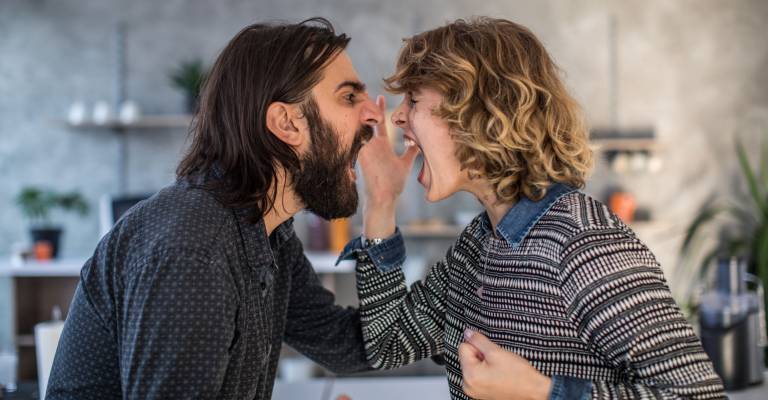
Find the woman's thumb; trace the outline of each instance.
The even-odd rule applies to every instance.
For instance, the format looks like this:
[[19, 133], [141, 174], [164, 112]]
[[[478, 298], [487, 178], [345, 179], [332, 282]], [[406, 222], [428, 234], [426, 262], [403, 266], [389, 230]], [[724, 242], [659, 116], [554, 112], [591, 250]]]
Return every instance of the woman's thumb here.
[[484, 355], [487, 357], [490, 354], [498, 350], [499, 348], [496, 344], [489, 340], [486, 336], [479, 332], [466, 328], [464, 334], [465, 342], [472, 344], [476, 348]]

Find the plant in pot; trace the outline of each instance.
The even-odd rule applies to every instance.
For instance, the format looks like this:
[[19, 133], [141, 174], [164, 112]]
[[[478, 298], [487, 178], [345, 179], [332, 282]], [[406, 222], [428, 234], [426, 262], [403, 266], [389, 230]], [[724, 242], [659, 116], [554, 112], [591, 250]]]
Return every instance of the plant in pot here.
[[53, 210], [58, 209], [65, 211], [75, 212], [82, 216], [86, 215], [89, 210], [88, 202], [77, 192], [61, 193], [49, 190], [45, 190], [35, 187], [26, 187], [16, 196], [16, 201], [25, 217], [30, 221], [30, 235], [34, 245], [47, 242], [50, 247], [51, 258], [57, 258], [62, 228], [51, 221], [51, 214]]
[[681, 251], [683, 257], [693, 258], [694, 253], [702, 249], [702, 240], [707, 234], [714, 235], [714, 245], [702, 252], [703, 260], [698, 271], [698, 282], [704, 282], [715, 259], [720, 264], [729, 259], [745, 263], [747, 272], [756, 276], [763, 287], [768, 287], [768, 140], [764, 140], [761, 150], [759, 165], [753, 166], [741, 141], [737, 139], [735, 145], [736, 154], [738, 158], [741, 176], [746, 184], [748, 193], [737, 193], [735, 200], [726, 201], [712, 197], [706, 201], [688, 227]]
[[204, 66], [202, 60], [197, 59], [182, 62], [178, 67], [171, 71], [169, 75], [172, 85], [183, 92], [185, 96], [186, 111], [190, 113], [194, 112], [202, 85], [206, 78], [208, 72]]

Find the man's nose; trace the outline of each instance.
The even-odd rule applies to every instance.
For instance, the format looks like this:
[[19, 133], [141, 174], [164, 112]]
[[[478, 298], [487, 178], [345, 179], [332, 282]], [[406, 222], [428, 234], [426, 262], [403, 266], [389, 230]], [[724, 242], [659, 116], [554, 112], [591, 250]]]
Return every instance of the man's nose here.
[[384, 116], [383, 112], [379, 109], [378, 105], [368, 96], [364, 105], [361, 116], [363, 123], [374, 126], [379, 124], [384, 121]]

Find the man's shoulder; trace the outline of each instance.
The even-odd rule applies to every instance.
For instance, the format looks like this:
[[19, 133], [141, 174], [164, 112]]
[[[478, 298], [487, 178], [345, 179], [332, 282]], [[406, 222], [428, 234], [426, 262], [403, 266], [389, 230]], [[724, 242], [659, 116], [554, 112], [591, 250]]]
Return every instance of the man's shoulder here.
[[233, 211], [222, 204], [208, 191], [177, 183], [161, 190], [148, 199], [138, 204], [122, 217], [109, 235], [121, 242], [130, 242], [132, 247], [170, 248], [207, 249], [224, 240], [230, 239], [236, 231], [234, 227], [235, 215]]

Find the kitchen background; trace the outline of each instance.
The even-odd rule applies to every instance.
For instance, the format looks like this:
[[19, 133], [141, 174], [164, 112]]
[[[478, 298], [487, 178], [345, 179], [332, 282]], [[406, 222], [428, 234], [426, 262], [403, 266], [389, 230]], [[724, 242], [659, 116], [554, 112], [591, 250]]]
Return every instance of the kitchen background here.
[[[369, 85], [371, 95], [382, 94], [381, 78], [391, 73], [402, 38], [458, 18], [482, 15], [507, 18], [527, 26], [541, 39], [564, 72], [565, 80], [593, 125], [598, 164], [586, 192], [618, 209], [628, 206], [633, 228], [659, 258], [677, 301], [687, 309], [699, 284], [698, 273], [705, 250], [717, 241], [714, 235], [698, 243], [691, 255], [681, 258], [679, 249], [689, 225], [709, 198], [743, 201], [747, 191], [733, 144], [739, 135], [755, 165], [768, 131], [768, 2], [759, 0], [541, 1], [501, 0], [344, 1], [152, 0], [4, 0], [0, 2], [0, 256], [5, 260], [29, 247], [29, 225], [15, 199], [25, 187], [34, 186], [65, 192], [78, 191], [90, 206], [89, 214], [61, 213], [52, 216], [64, 229], [58, 259], [85, 261], [101, 236], [99, 204], [104, 195], [152, 193], [171, 182], [186, 139], [186, 98], [171, 82], [169, 75], [187, 61], [199, 59], [208, 67], [229, 39], [248, 23], [267, 20], [299, 21], [312, 16], [324, 16], [353, 38], [348, 50], [361, 78]], [[460, 196], [435, 204], [424, 203], [422, 189], [412, 178], [400, 202], [398, 220], [407, 233], [409, 279], [419, 278], [429, 263], [439, 258], [458, 233], [458, 225], [481, 210], [470, 196]], [[18, 350], [19, 291], [44, 290], [10, 272], [0, 278], [0, 351]], [[341, 304], [355, 304], [354, 274], [334, 273], [322, 278], [336, 290]], [[306, 214], [297, 217], [296, 229], [307, 242], [312, 221]], [[92, 120], [119, 114], [123, 99], [130, 102], [124, 113], [126, 124], [108, 118], [100, 124]], [[355, 215], [348, 226], [353, 236], [361, 220]], [[393, 107], [400, 100], [388, 95], [388, 104]], [[51, 315], [37, 311], [41, 320]]]

